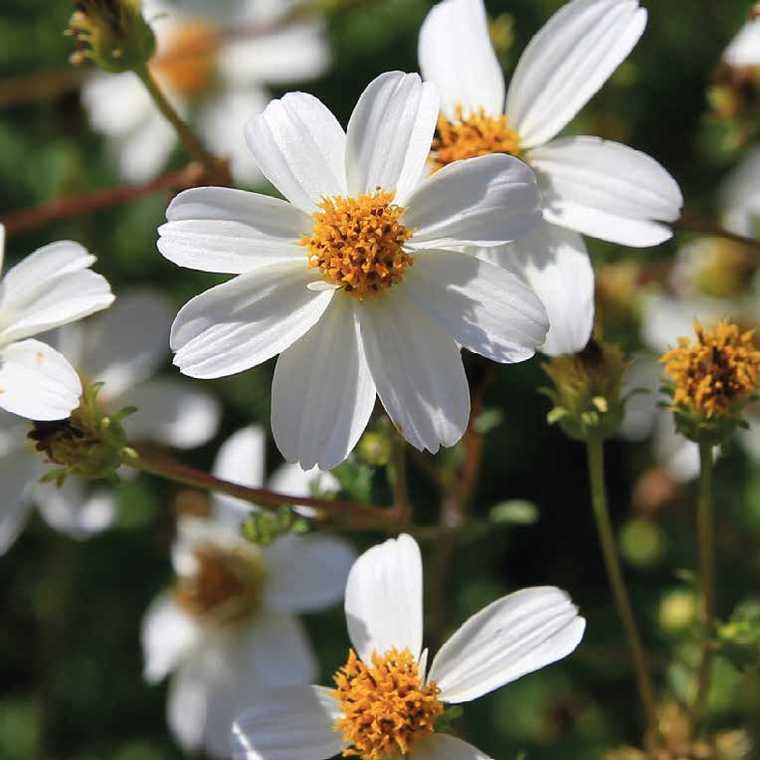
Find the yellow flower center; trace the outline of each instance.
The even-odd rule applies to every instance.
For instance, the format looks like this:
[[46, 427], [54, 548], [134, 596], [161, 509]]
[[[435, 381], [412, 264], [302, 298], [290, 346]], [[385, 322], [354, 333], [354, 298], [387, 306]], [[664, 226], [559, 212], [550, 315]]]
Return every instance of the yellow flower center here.
[[359, 300], [379, 294], [402, 280], [405, 272], [413, 263], [412, 256], [404, 251], [403, 245], [413, 234], [399, 221], [405, 210], [392, 203], [393, 193], [378, 192], [353, 198], [340, 197], [326, 198], [320, 205], [321, 210], [313, 213], [314, 225], [310, 234], [299, 242], [308, 249], [308, 263], [311, 268], [317, 268], [325, 281], [339, 287]]
[[215, 73], [220, 41], [219, 35], [211, 26], [201, 20], [193, 20], [184, 23], [168, 32], [164, 51], [152, 60], [150, 66], [153, 73], [168, 84], [174, 91], [187, 97], [197, 96], [207, 90], [211, 84]]
[[221, 625], [239, 623], [259, 607], [264, 576], [264, 569], [258, 552], [242, 547], [238, 549], [224, 548], [214, 544], [204, 544], [195, 549], [196, 570], [192, 575], [182, 577], [178, 580], [175, 590], [176, 598], [179, 604], [192, 615], [204, 621]]
[[457, 106], [455, 120], [450, 120], [443, 116], [439, 117], [436, 135], [433, 141], [431, 158], [434, 169], [439, 169], [455, 161], [496, 153], [519, 155], [520, 151], [519, 135], [511, 127], [507, 116], [502, 114], [495, 116], [489, 114], [482, 108], [465, 116], [462, 106]]
[[696, 341], [683, 337], [678, 339], [678, 347], [664, 354], [660, 360], [665, 366], [666, 373], [674, 385], [673, 406], [689, 409], [708, 418], [727, 414], [735, 404], [747, 399], [756, 389], [760, 372], [760, 352], [755, 348], [752, 331], [741, 332], [736, 324], [720, 321], [713, 330], [703, 328], [701, 324], [695, 322]]
[[439, 699], [440, 690], [435, 683], [422, 684], [416, 659], [408, 649], [401, 651], [392, 649], [383, 655], [374, 653], [371, 668], [364, 664], [351, 649], [346, 664], [333, 676], [337, 687], [332, 693], [340, 705], [342, 714], [335, 724], [348, 746], [342, 753], [344, 757], [356, 756], [364, 760], [376, 760], [407, 755], [415, 741], [434, 732], [434, 723], [443, 712], [443, 706]]

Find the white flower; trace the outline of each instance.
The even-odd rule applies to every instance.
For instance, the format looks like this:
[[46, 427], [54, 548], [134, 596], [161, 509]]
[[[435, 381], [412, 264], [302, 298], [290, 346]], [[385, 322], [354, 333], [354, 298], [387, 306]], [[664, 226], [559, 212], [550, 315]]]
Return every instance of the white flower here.
[[458, 344], [501, 363], [527, 360], [544, 340], [548, 324], [541, 302], [517, 277], [500, 268], [451, 249], [461, 245], [499, 245], [529, 232], [539, 217], [535, 178], [526, 165], [512, 157], [496, 155], [459, 162], [427, 179], [422, 178], [438, 112], [438, 101], [433, 84], [422, 84], [417, 75], [394, 72], [381, 75], [368, 86], [356, 106], [346, 134], [320, 100], [300, 92], [272, 102], [247, 128], [249, 144], [262, 171], [289, 201], [223, 188], [199, 188], [182, 193], [170, 204], [158, 247], [164, 256], [183, 267], [240, 275], [191, 300], [178, 314], [170, 337], [177, 367], [192, 377], [215, 378], [243, 371], [280, 354], [272, 388], [272, 427], [276, 442], [287, 460], [328, 469], [345, 459], [369, 421], [377, 393], [395, 425], [414, 447], [434, 451], [459, 441], [469, 418], [469, 393]]
[[[145, 658], [145, 678], [154, 683], [172, 672], [167, 713], [170, 728], [186, 751], [203, 748], [214, 757], [229, 756], [229, 734], [233, 720], [245, 704], [249, 689], [310, 683], [318, 669], [312, 651], [296, 613], [317, 611], [337, 603], [343, 596], [347, 575], [355, 554], [346, 542], [326, 535], [282, 537], [269, 547], [259, 548], [239, 537], [239, 517], [243, 508], [250, 513], [251, 504], [234, 505], [234, 499], [216, 499], [213, 519], [182, 518], [172, 556], [178, 580], [174, 592], [161, 594], [147, 610], [142, 635]], [[216, 475], [253, 487], [262, 485], [264, 465], [264, 432], [251, 426], [236, 433], [221, 448], [214, 471]], [[312, 475], [300, 471], [300, 477], [291, 471], [288, 475], [293, 495], [308, 495]]]
[[[277, 85], [319, 77], [329, 63], [329, 53], [321, 22], [313, 20], [300, 21], [269, 33], [246, 37], [246, 28], [273, 25], [295, 6], [294, 0], [239, 0], [172, 3], [165, 0], [145, 0], [144, 15], [153, 27], [157, 38], [157, 51], [150, 68], [172, 103], [186, 116], [191, 115], [211, 152], [230, 158], [233, 174], [238, 181], [252, 184], [262, 179], [246, 148], [241, 124], [263, 110], [270, 98], [265, 85]], [[111, 138], [122, 176], [132, 182], [146, 181], [160, 171], [178, 141], [174, 130], [155, 107], [141, 82], [131, 73], [115, 75], [96, 74], [85, 83], [82, 98], [94, 128]], [[224, 39], [219, 36], [237, 30], [237, 34]]]
[[[726, 178], [722, 183], [719, 194], [724, 225], [734, 233], [751, 237], [758, 237], [760, 232], [760, 148], [749, 151], [742, 161]], [[760, 24], [760, 19], [755, 23]]]
[[760, 66], [760, 18], [756, 18], [744, 24], [723, 53], [723, 61], [733, 67], [749, 67]]
[[[470, 618], [440, 649], [427, 672], [427, 650], [423, 651], [422, 566], [418, 545], [410, 536], [403, 535], [370, 549], [357, 560], [349, 574], [345, 604], [348, 631], [357, 657], [351, 652], [346, 666], [335, 675], [337, 689], [313, 686], [259, 691], [252, 706], [236, 722], [233, 730], [234, 760], [326, 760], [349, 748], [363, 760], [369, 757], [406, 757], [412, 760], [488, 760], [487, 756], [462, 740], [434, 731], [434, 722], [442, 713], [444, 704], [466, 703], [570, 654], [582, 639], [585, 623], [565, 593], [553, 587], [530, 588], [503, 597]], [[405, 700], [398, 698], [397, 688], [404, 689]]]
[[[114, 299], [107, 281], [89, 269], [96, 259], [79, 244], [69, 241], [62, 241], [40, 248], [7, 271], [0, 282], [0, 408], [20, 416], [39, 421], [51, 421], [65, 418], [78, 406], [82, 389], [79, 377], [63, 355], [48, 345], [31, 337], [85, 317], [108, 307]], [[0, 270], [3, 264], [5, 228], [0, 224]]]
[[544, 225], [509, 249], [489, 252], [490, 261], [497, 255], [504, 266], [520, 272], [541, 297], [549, 314], [551, 329], [543, 349], [548, 355], [579, 351], [586, 343], [592, 329], [594, 276], [581, 233], [625, 245], [652, 246], [672, 237], [667, 223], [677, 219], [683, 202], [680, 190], [670, 175], [651, 157], [620, 144], [586, 136], [555, 139], [631, 51], [643, 31], [647, 17], [637, 0], [573, 0], [556, 13], [531, 41], [523, 53], [505, 95], [505, 81], [489, 37], [486, 15], [482, 0], [445, 0], [431, 10], [420, 33], [419, 54], [422, 76], [438, 85], [442, 95], [442, 118], [433, 158], [438, 165], [472, 154], [502, 150], [518, 155], [536, 170], [543, 197]]
[[[167, 358], [170, 307], [160, 293], [149, 289], [125, 294], [103, 316], [61, 329], [55, 337], [56, 346], [64, 353], [79, 375], [87, 381], [104, 383], [97, 400], [112, 413], [133, 405], [139, 411], [125, 419], [124, 425], [132, 442], [149, 441], [177, 448], [192, 448], [206, 443], [216, 432], [220, 416], [219, 403], [209, 395], [175, 379], [151, 378]], [[0, 554], [9, 549], [36, 503], [49, 525], [76, 539], [83, 539], [110, 528], [116, 515], [117, 497], [113, 490], [102, 487], [91, 488], [80, 479], [69, 477], [62, 487], [38, 481], [49, 468], [26, 440], [26, 430], [0, 416], [0, 477], [7, 491], [0, 514]], [[127, 478], [132, 470], [124, 469], [123, 475]]]

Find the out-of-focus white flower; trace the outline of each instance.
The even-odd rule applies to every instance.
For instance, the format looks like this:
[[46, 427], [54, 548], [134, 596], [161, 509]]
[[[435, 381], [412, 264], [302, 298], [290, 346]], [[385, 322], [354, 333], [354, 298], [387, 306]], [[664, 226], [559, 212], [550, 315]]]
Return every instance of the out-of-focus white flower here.
[[752, 149], [743, 159], [740, 163], [728, 176], [721, 185], [720, 198], [723, 211], [723, 222], [728, 229], [738, 234], [753, 237], [758, 237], [760, 232], [760, 149]]
[[[154, 28], [158, 49], [149, 67], [169, 99], [183, 115], [192, 119], [211, 152], [230, 158], [233, 175], [239, 182], [253, 184], [262, 178], [247, 150], [241, 125], [263, 110], [270, 98], [266, 86], [314, 79], [322, 74], [330, 60], [322, 22], [316, 19], [297, 21], [275, 31], [277, 20], [294, 8], [299, 0], [228, 0], [212, 2], [145, 0], [144, 15]], [[163, 167], [177, 142], [175, 131], [154, 106], [142, 83], [131, 73], [114, 75], [96, 74], [83, 87], [83, 100], [94, 128], [111, 138], [122, 176], [131, 182], [141, 182], [151, 178]], [[273, 26], [272, 32], [247, 38], [246, 28], [259, 27]]]
[[760, 18], [754, 18], [744, 24], [723, 53], [723, 61], [733, 67], [749, 67], [760, 66]]
[[[104, 383], [98, 396], [98, 402], [112, 413], [133, 405], [139, 410], [123, 422], [131, 441], [149, 441], [177, 448], [193, 448], [207, 442], [217, 430], [220, 414], [219, 404], [213, 397], [181, 380], [152, 377], [168, 357], [168, 337], [172, 310], [160, 293], [148, 289], [125, 294], [101, 317], [61, 329], [54, 341], [76, 370], [77, 381]], [[38, 505], [42, 514], [51, 526], [78, 540], [110, 528], [116, 513], [116, 500], [112, 491], [101, 487], [91, 488], [80, 479], [70, 476], [62, 486], [37, 482], [46, 470], [42, 457], [34, 452], [23, 428], [0, 419], [0, 477], [9, 491], [0, 514], [0, 553], [8, 549], [22, 528], [34, 504]], [[127, 477], [131, 471], [125, 469], [122, 474]]]
[[[73, 367], [60, 352], [32, 337], [62, 325], [73, 322], [108, 307], [115, 300], [107, 281], [89, 268], [97, 260], [79, 244], [62, 240], [39, 249], [7, 271], [0, 282], [0, 408], [30, 420], [45, 421], [64, 419], [78, 406], [83, 387]], [[0, 224], [0, 270], [4, 258], [5, 228]]]
[[422, 83], [417, 75], [393, 72], [380, 75], [363, 93], [350, 120], [347, 135], [320, 100], [297, 92], [271, 103], [247, 128], [250, 147], [261, 169], [289, 201], [223, 188], [201, 188], [180, 193], [167, 210], [168, 223], [160, 229], [159, 249], [165, 257], [183, 267], [240, 275], [194, 298], [179, 312], [170, 337], [176, 364], [187, 376], [212, 379], [246, 370], [279, 354], [272, 388], [272, 427], [276, 442], [288, 461], [329, 469], [346, 459], [368, 422], [378, 394], [393, 423], [414, 447], [433, 451], [457, 443], [469, 420], [469, 392], [458, 345], [499, 362], [525, 361], [543, 343], [548, 325], [544, 308], [529, 287], [504, 269], [454, 250], [457, 246], [502, 244], [530, 232], [540, 217], [535, 179], [527, 165], [506, 155], [484, 156], [452, 165], [429, 178], [422, 177], [439, 108], [434, 85]]
[[[204, 749], [215, 758], [229, 756], [229, 737], [233, 719], [245, 707], [250, 689], [306, 684], [312, 680], [318, 670], [310, 645], [296, 615], [332, 606], [343, 597], [347, 574], [356, 555], [346, 542], [326, 535], [281, 537], [268, 547], [258, 548], [241, 538], [239, 531], [241, 513], [251, 511], [252, 505], [225, 497], [216, 497], [211, 519], [181, 518], [172, 558], [178, 581], [173, 591], [160, 595], [149, 608], [144, 621], [142, 635], [145, 658], [145, 678], [154, 683], [172, 674], [166, 715], [172, 732], [186, 750]], [[264, 432], [251, 426], [235, 433], [221, 448], [214, 470], [215, 475], [252, 487], [262, 486], [264, 469]], [[290, 469], [286, 476], [292, 495], [308, 495], [315, 474]], [[328, 473], [319, 473], [317, 478], [331, 478]]]
[[504, 152], [519, 156], [536, 170], [543, 197], [544, 224], [508, 249], [490, 249], [488, 258], [520, 273], [537, 291], [549, 314], [551, 329], [542, 351], [553, 355], [581, 350], [590, 336], [594, 312], [594, 275], [581, 233], [629, 246], [655, 246], [672, 236], [668, 223], [678, 218], [683, 200], [678, 185], [663, 167], [647, 155], [617, 143], [586, 136], [555, 139], [631, 51], [644, 30], [647, 15], [636, 0], [573, 0], [556, 13], [529, 43], [520, 60], [508, 88], [490, 40], [483, 0], [446, 0], [433, 7], [421, 29], [419, 47], [420, 66], [424, 77], [440, 86], [442, 98], [442, 115], [432, 157], [434, 167], [467, 157], [492, 152]]
[[346, 750], [362, 759], [403, 756], [415, 760], [489, 760], [485, 754], [460, 739], [435, 731], [435, 723], [444, 711], [444, 705], [471, 701], [569, 655], [580, 643], [586, 623], [564, 591], [551, 587], [528, 588], [501, 598], [471, 617], [441, 648], [427, 671], [428, 651], [423, 649], [422, 566], [419, 549], [413, 538], [403, 534], [365, 552], [352, 567], [346, 590], [345, 608], [349, 636], [353, 645], [346, 665], [335, 675], [336, 689], [314, 686], [273, 689], [249, 695], [251, 706], [234, 724], [234, 756], [236, 760], [326, 760]]

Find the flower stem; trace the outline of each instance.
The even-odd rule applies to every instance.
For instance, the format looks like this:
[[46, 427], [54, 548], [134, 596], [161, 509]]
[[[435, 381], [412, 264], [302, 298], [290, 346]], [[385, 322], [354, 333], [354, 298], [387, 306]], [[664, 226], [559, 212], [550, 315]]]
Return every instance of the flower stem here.
[[649, 740], [654, 741], [658, 735], [656, 700], [648, 663], [648, 659], [641, 640], [623, 574], [609, 513], [605, 483], [603, 441], [600, 436], [591, 436], [587, 442], [588, 463], [593, 509], [610, 585], [617, 610], [627, 638], [635, 670], [638, 690], [645, 714], [648, 729], [647, 734]]
[[705, 640], [698, 674], [697, 689], [692, 711], [692, 717], [695, 724], [699, 722], [706, 708], [711, 682], [713, 651], [711, 639], [715, 615], [715, 557], [712, 503], [713, 456], [711, 443], [699, 442], [700, 472], [698, 490], [697, 523], [701, 588], [703, 599], [703, 621], [705, 629]]
[[170, 481], [201, 490], [225, 494], [248, 502], [261, 508], [275, 511], [295, 505], [309, 506], [318, 509], [321, 515], [314, 519], [328, 519], [346, 529], [392, 531], [396, 530], [404, 515], [398, 506], [391, 508], [378, 507], [354, 502], [282, 494], [263, 488], [252, 488], [218, 478], [203, 471], [174, 462], [164, 457], [142, 449], [129, 449], [130, 454], [123, 457], [123, 464], [143, 472], [159, 476]]
[[220, 162], [208, 151], [200, 140], [171, 104], [164, 93], [147, 65], [139, 69], [135, 70], [136, 75], [140, 78], [155, 104], [165, 118], [171, 123], [184, 147], [193, 158], [205, 167], [209, 182], [220, 176]]

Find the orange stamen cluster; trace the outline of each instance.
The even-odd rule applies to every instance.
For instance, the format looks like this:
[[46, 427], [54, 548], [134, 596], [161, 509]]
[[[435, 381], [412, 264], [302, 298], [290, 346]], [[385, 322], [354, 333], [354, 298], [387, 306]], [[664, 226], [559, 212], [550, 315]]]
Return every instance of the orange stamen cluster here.
[[339, 287], [360, 300], [380, 293], [401, 281], [405, 272], [413, 263], [412, 257], [404, 251], [403, 245], [413, 234], [399, 221], [405, 209], [392, 204], [393, 194], [379, 192], [353, 198], [337, 197], [325, 199], [320, 205], [321, 211], [313, 213], [314, 225], [311, 233], [300, 241], [308, 250], [309, 267], [317, 268], [326, 281]]
[[433, 733], [435, 723], [444, 710], [439, 698], [439, 689], [434, 683], [422, 684], [416, 659], [408, 649], [401, 651], [392, 649], [383, 655], [374, 653], [371, 668], [363, 663], [352, 650], [346, 664], [334, 676], [337, 687], [333, 693], [340, 706], [342, 715], [336, 722], [336, 728], [341, 732], [348, 746], [342, 753], [344, 757], [355, 756], [365, 760], [376, 760], [407, 755], [413, 743], [420, 738]]
[[727, 414], [739, 403], [748, 398], [756, 389], [760, 372], [760, 354], [753, 341], [753, 331], [741, 332], [737, 324], [721, 321], [711, 330], [703, 328], [701, 324], [695, 322], [696, 341], [686, 338], [679, 338], [678, 347], [664, 354], [660, 360], [665, 366], [665, 371], [673, 384], [673, 407], [686, 408], [708, 418]]
[[170, 32], [163, 52], [152, 60], [150, 66], [153, 73], [166, 82], [175, 91], [187, 97], [197, 96], [205, 92], [211, 85], [216, 72], [216, 67], [220, 43], [219, 35], [211, 26], [201, 21], [188, 21]]
[[449, 120], [443, 116], [439, 118], [436, 136], [433, 140], [431, 158], [434, 168], [439, 169], [455, 161], [496, 153], [518, 155], [520, 151], [519, 135], [511, 127], [507, 116], [502, 114], [494, 116], [481, 109], [465, 116], [462, 106], [457, 106], [455, 120]]
[[253, 552], [229, 549], [212, 544], [206, 544], [196, 548], [194, 552], [197, 568], [194, 574], [179, 579], [175, 591], [177, 602], [192, 615], [206, 622], [229, 624], [238, 622], [248, 617], [259, 605], [264, 573], [259, 557]]

